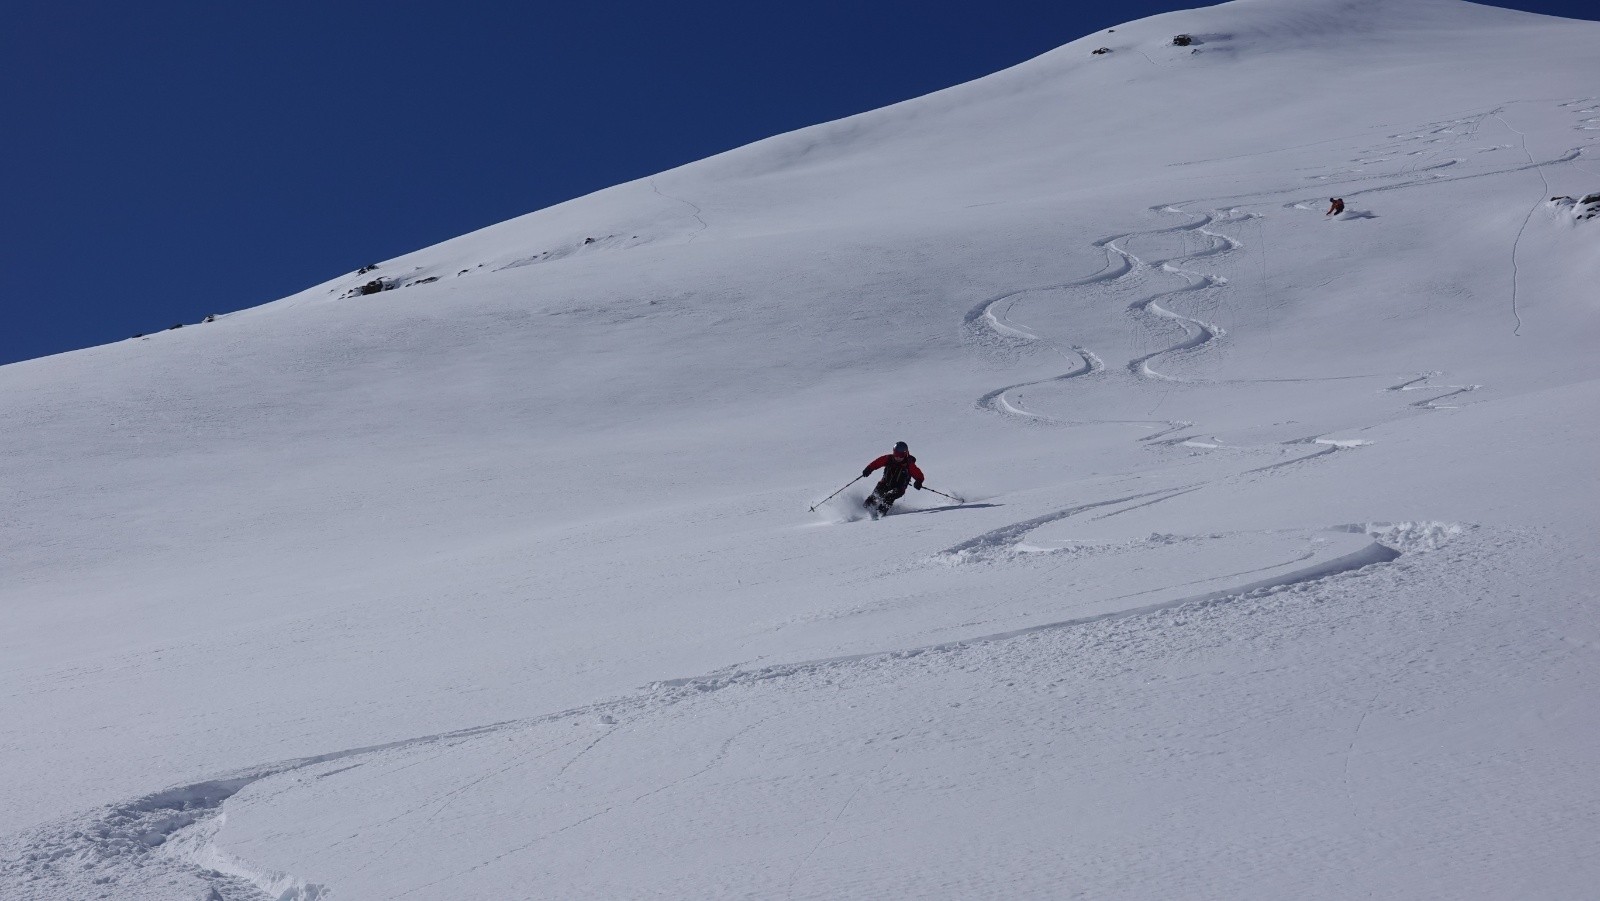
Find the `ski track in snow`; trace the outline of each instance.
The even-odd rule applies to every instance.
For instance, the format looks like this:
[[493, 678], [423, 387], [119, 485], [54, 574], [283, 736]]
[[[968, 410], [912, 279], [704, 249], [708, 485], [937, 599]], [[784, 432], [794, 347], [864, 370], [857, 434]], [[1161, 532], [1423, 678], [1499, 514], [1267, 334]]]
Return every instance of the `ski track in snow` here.
[[1040, 527], [1090, 510], [1153, 497], [1157, 495], [1174, 495], [1192, 490], [1197, 486], [1185, 486], [1175, 489], [1162, 489], [1076, 505], [1016, 523], [994, 529], [945, 549], [940, 556], [957, 560], [988, 558], [1001, 551], [1009, 550], [1017, 545], [1024, 536]]
[[1518, 304], [1518, 290], [1520, 278], [1518, 255], [1526, 228], [1533, 215], [1551, 194], [1551, 187], [1542, 165], [1537, 163], [1527, 145], [1527, 135], [1511, 126], [1496, 110], [1494, 116], [1506, 129], [1518, 135], [1521, 150], [1529, 163], [1534, 165], [1543, 183], [1544, 189], [1526, 214], [1519, 228], [1510, 252], [1511, 276], [1510, 309], [1516, 326], [1512, 332], [1513, 336], [1519, 336], [1523, 323]]
[[1376, 690], [1364, 706], [1351, 735], [1350, 741], [1343, 754], [1341, 768], [1341, 780], [1347, 800], [1351, 806], [1354, 814], [1355, 797], [1350, 782], [1350, 761], [1356, 745], [1360, 738], [1361, 731], [1370, 715], [1382, 690]]
[[[1153, 270], [1178, 277], [1185, 282], [1183, 286], [1137, 299], [1127, 306], [1130, 311], [1149, 314], [1157, 318], [1177, 322], [1186, 333], [1185, 338], [1174, 344], [1134, 358], [1125, 365], [1128, 370], [1141, 377], [1176, 382], [1188, 381], [1155, 370], [1149, 363], [1156, 358], [1195, 349], [1221, 338], [1226, 332], [1219, 326], [1196, 317], [1184, 315], [1156, 302], [1162, 299], [1224, 286], [1228, 281], [1221, 276], [1183, 268], [1179, 264], [1230, 252], [1242, 246], [1240, 242], [1208, 228], [1219, 221], [1217, 216], [1204, 213], [1198, 221], [1174, 227], [1107, 239], [1106, 246], [1114, 252], [1125, 257], [1134, 269]], [[1207, 239], [1207, 245], [1194, 252], [1167, 259], [1144, 261], [1116, 243], [1138, 236], [1194, 231]], [[1253, 214], [1238, 214], [1231, 212], [1225, 214], [1229, 221], [1245, 221], [1254, 218]], [[1184, 211], [1174, 204], [1158, 208], [1159, 212], [1183, 215]]]
[[[1150, 364], [1158, 358], [1192, 351], [1217, 341], [1228, 333], [1222, 326], [1199, 317], [1186, 315], [1158, 302], [1166, 298], [1227, 287], [1226, 277], [1187, 268], [1183, 264], [1233, 252], [1244, 247], [1242, 242], [1211, 228], [1219, 223], [1256, 221], [1260, 216], [1235, 209], [1200, 215], [1195, 221], [1108, 236], [1092, 242], [1109, 257], [1105, 266], [1093, 275], [1057, 284], [1009, 291], [979, 303], [964, 316], [970, 331], [983, 328], [1002, 339], [1029, 342], [1046, 341], [1029, 328], [1009, 320], [1000, 307], [1008, 309], [1025, 296], [1128, 281], [1149, 273], [1182, 279], [1182, 286], [1142, 296], [1127, 304], [1128, 312], [1157, 323], [1176, 323], [1185, 333], [1181, 340], [1129, 359], [1121, 368], [1141, 379], [1178, 384], [1215, 384], [1214, 380], [1186, 378], [1158, 371]], [[1066, 420], [1031, 412], [1007, 395], [1021, 388], [1070, 381], [1106, 371], [1102, 358], [1089, 348], [1073, 345], [1069, 353], [1080, 361], [1074, 369], [1056, 376], [1009, 384], [979, 396], [977, 407], [1029, 421], [1071, 426], [1124, 424], [1166, 427], [1139, 440], [1159, 444], [1164, 436], [1196, 425], [1186, 420]], [[1145, 260], [1127, 248], [1135, 239], [1194, 232], [1206, 238], [1205, 246], [1176, 256]], [[1356, 375], [1306, 379], [1228, 379], [1221, 383], [1327, 381], [1367, 378], [1371, 376]], [[1188, 215], [1181, 204], [1163, 204], [1149, 209], [1157, 214]]]
[[[1215, 323], [1182, 314], [1157, 302], [1162, 299], [1224, 286], [1228, 283], [1222, 276], [1184, 268], [1181, 264], [1231, 252], [1244, 246], [1240, 241], [1210, 228], [1221, 222], [1247, 222], [1259, 217], [1234, 210], [1202, 215], [1195, 221], [1108, 236], [1092, 242], [1108, 256], [1107, 264], [1098, 272], [1083, 278], [1052, 285], [1013, 290], [981, 302], [964, 316], [968, 327], [980, 326], [1006, 340], [1043, 341], [1032, 330], [1011, 321], [997, 309], [1004, 303], [1008, 308], [1025, 296], [1132, 280], [1147, 273], [1174, 276], [1185, 282], [1179, 287], [1147, 295], [1129, 303], [1127, 309], [1155, 320], [1178, 323], [1185, 333], [1183, 340], [1128, 360], [1123, 367], [1138, 377], [1178, 383], [1209, 383], [1158, 372], [1149, 365], [1156, 358], [1199, 348], [1227, 334], [1224, 329]], [[1025, 387], [1069, 380], [1104, 371], [1102, 359], [1088, 348], [1072, 346], [1072, 353], [1080, 358], [1081, 365], [1061, 375], [1007, 385], [985, 393], [976, 402], [980, 408], [1032, 419], [1071, 425], [1120, 423], [1159, 424], [1181, 428], [1192, 424], [1157, 420], [1102, 420], [1074, 421], [1058, 420], [1028, 411], [1006, 398], [1007, 393]], [[1136, 239], [1191, 232], [1206, 237], [1206, 245], [1194, 251], [1160, 259], [1144, 260], [1126, 247]], [[1151, 207], [1152, 213], [1188, 215], [1177, 203]]]
[[23, 888], [22, 899], [54, 899], [103, 894], [111, 888], [128, 893], [154, 882], [180, 880], [207, 890], [206, 898], [233, 899], [246, 897], [239, 889], [247, 884], [280, 901], [315, 901], [325, 895], [324, 887], [275, 870], [256, 868], [234, 858], [216, 846], [211, 839], [222, 824], [223, 804], [243, 789], [262, 780], [381, 751], [468, 738], [493, 732], [507, 724], [496, 724], [262, 765], [197, 783], [171, 788], [105, 808], [88, 816], [62, 821], [21, 836], [20, 847], [6, 847], [6, 857], [0, 861], [0, 877]]
[[690, 208], [693, 217], [700, 227], [697, 231], [690, 235], [685, 243], [689, 244], [702, 234], [709, 229], [709, 225], [703, 217], [703, 211], [701, 207], [689, 200], [662, 192], [653, 178], [649, 182], [652, 191], [662, 198], [680, 203]]
[[[777, 680], [868, 660], [890, 661], [950, 652], [1043, 632], [1261, 596], [1322, 579], [1358, 577], [1368, 568], [1392, 562], [1413, 551], [1437, 549], [1468, 527], [1426, 522], [1350, 524], [1332, 527], [1330, 531], [1364, 533], [1373, 540], [1356, 551], [1253, 582], [1176, 599], [930, 645], [656, 681], [636, 693], [554, 713], [265, 764], [188, 785], [175, 787], [60, 821], [9, 839], [0, 862], [0, 877], [21, 888], [18, 901], [101, 895], [114, 888], [123, 897], [170, 897], [170, 891], [140, 892], [155, 884], [190, 886], [199, 898], [233, 901], [262, 893], [279, 901], [316, 901], [330, 896], [330, 887], [233, 857], [214, 840], [226, 819], [225, 802], [256, 783], [306, 773], [320, 778], [360, 766], [360, 757], [439, 744], [441, 755], [463, 741], [574, 719], [614, 724], [617, 716], [742, 684]], [[987, 556], [1015, 545], [1033, 529], [1088, 511], [1136, 502], [1139, 507], [1196, 491], [1198, 486], [1179, 486], [1081, 504], [987, 532], [939, 553], [948, 560]], [[429, 822], [463, 792], [525, 763], [572, 747], [572, 741], [541, 752], [515, 755], [507, 765], [413, 805], [386, 823], [431, 809]], [[465, 869], [395, 896], [401, 898], [481, 868], [614, 811], [614, 804]], [[713, 758], [695, 772], [637, 796], [635, 803], [713, 770], [735, 742], [778, 713], [730, 735]], [[609, 730], [585, 744], [559, 769], [562, 776], [610, 734]], [[1302, 558], [1172, 587], [1256, 573], [1306, 561]], [[808, 854], [790, 876], [791, 887], [804, 869]], [[312, 772], [327, 764], [339, 764], [325, 772]], [[828, 839], [826, 829], [811, 853]], [[370, 864], [397, 850], [392, 846]]]
[[[1212, 380], [1188, 379], [1157, 370], [1151, 364], [1159, 358], [1191, 352], [1226, 337], [1227, 331], [1214, 322], [1181, 313], [1159, 303], [1164, 299], [1227, 287], [1226, 277], [1189, 268], [1186, 264], [1239, 250], [1244, 243], [1211, 227], [1226, 222], [1261, 221], [1263, 216], [1240, 209], [1298, 189], [1291, 188], [1259, 193], [1159, 204], [1148, 209], [1157, 214], [1199, 215], [1196, 221], [1111, 235], [1092, 242], [1108, 256], [1105, 265], [1093, 275], [1055, 284], [1008, 291], [980, 302], [964, 316], [970, 334], [985, 331], [1003, 340], [1050, 343], [1028, 327], [1007, 319], [1007, 311], [1029, 295], [1132, 282], [1146, 274], [1176, 276], [1184, 285], [1138, 298], [1127, 305], [1129, 312], [1181, 326], [1185, 334], [1182, 340], [1128, 360], [1122, 368], [1139, 378], [1183, 384], [1212, 384]], [[1523, 101], [1512, 101], [1386, 136], [1396, 142], [1363, 150], [1353, 162], [1366, 166], [1398, 156], [1413, 157], [1395, 171], [1367, 174], [1361, 168], [1315, 176], [1316, 180], [1346, 182], [1380, 180], [1392, 183], [1343, 193], [1345, 197], [1536, 170], [1550, 192], [1545, 167], [1578, 161], [1583, 150], [1576, 147], [1551, 160], [1536, 160], [1522, 135], [1523, 164], [1454, 176], [1434, 174], [1464, 162], [1460, 159], [1437, 161], [1436, 157], [1477, 135], [1483, 123], [1492, 117], [1520, 136], [1501, 116], [1507, 107]], [[1073, 369], [1055, 376], [1009, 384], [982, 394], [977, 407], [1027, 422], [1069, 426], [1125, 424], [1166, 427], [1139, 440], [1154, 446], [1181, 444], [1184, 440], [1164, 437], [1197, 424], [1179, 420], [1067, 420], [1032, 412], [1009, 395], [1022, 388], [1067, 382], [1102, 373], [1106, 368], [1100, 356], [1077, 344], [1062, 354], [1079, 360]], [[1143, 260], [1127, 248], [1134, 240], [1191, 231], [1208, 239], [1200, 249], [1168, 258]], [[1447, 391], [1409, 406], [1429, 411], [1455, 408], [1438, 402], [1481, 389], [1481, 384], [1445, 385]], [[1327, 447], [1294, 460], [1278, 462], [1248, 472], [1263, 472], [1330, 455], [1350, 445]], [[1517, 247], [1522, 231], [1512, 246], [1511, 306], [1518, 334], [1522, 324], [1517, 304]], [[1190, 214], [1184, 206], [1231, 201], [1232, 207], [1211, 213]], [[1580, 107], [1578, 116], [1600, 111], [1591, 99], [1556, 104], [1560, 108]], [[1319, 202], [1302, 199], [1280, 204], [1287, 209], [1314, 209]], [[1325, 381], [1370, 378], [1372, 373], [1304, 380]], [[1239, 379], [1220, 383], [1303, 381], [1299, 379]], [[1390, 390], [1422, 390], [1415, 386], [1438, 372]], [[1424, 142], [1420, 149], [1406, 149], [1418, 141]], [[1361, 210], [1346, 213], [1360, 218]]]
[[1453, 405], [1439, 405], [1439, 401], [1479, 390], [1483, 386], [1474, 384], [1460, 385], [1431, 385], [1427, 383], [1442, 374], [1437, 372], [1429, 372], [1402, 383], [1391, 386], [1385, 390], [1392, 392], [1423, 391], [1444, 391], [1431, 397], [1410, 403], [1412, 407], [1428, 410], [1456, 409]]
[[[438, 879], [389, 896], [383, 901], [395, 901], [490, 866], [499, 861], [528, 850], [540, 843], [610, 814], [620, 806], [629, 806], [698, 778], [715, 769], [726, 757], [729, 751], [737, 741], [777, 716], [772, 714], [744, 727], [724, 741], [709, 762], [694, 772], [636, 795], [621, 805], [610, 805], [557, 828], [541, 834], [524, 843], [483, 860], [469, 867], [444, 875]], [[588, 751], [600, 743], [609, 732], [591, 742], [555, 774], [559, 778]], [[595, 713], [605, 710], [613, 710], [616, 706], [604, 704], [582, 709], [584, 713]], [[614, 717], [602, 713], [602, 722], [609, 721], [614, 725]]]
[[[1144, 273], [1174, 276], [1184, 281], [1184, 285], [1140, 297], [1127, 305], [1128, 312], [1160, 322], [1176, 322], [1185, 332], [1183, 340], [1134, 357], [1121, 367], [1136, 378], [1178, 384], [1211, 384], [1208, 380], [1187, 379], [1155, 370], [1150, 363], [1161, 357], [1192, 351], [1216, 341], [1227, 334], [1221, 326], [1198, 317], [1185, 315], [1157, 302], [1166, 298], [1226, 287], [1227, 278], [1180, 265], [1237, 251], [1244, 243], [1212, 228], [1220, 223], [1257, 221], [1258, 215], [1231, 209], [1202, 215], [1196, 220], [1138, 231], [1115, 234], [1096, 240], [1092, 245], [1107, 253], [1107, 263], [1093, 275], [1059, 284], [1014, 290], [988, 299], [969, 310], [964, 319], [969, 328], [980, 327], [1003, 338], [1031, 342], [1045, 341], [1030, 329], [1008, 320], [1000, 308], [1003, 303], [1007, 309], [1024, 296], [1124, 281]], [[1122, 424], [1165, 427], [1138, 440], [1155, 447], [1189, 444], [1191, 436], [1167, 437], [1196, 426], [1188, 420], [1063, 420], [1031, 412], [1006, 396], [1012, 391], [1031, 386], [1065, 382], [1105, 371], [1101, 358], [1088, 348], [1075, 346], [1071, 350], [1082, 362], [1078, 367], [1060, 375], [1007, 385], [987, 392], [976, 401], [979, 408], [1036, 422], [1073, 426]], [[1171, 257], [1144, 260], [1127, 248], [1135, 239], [1194, 232], [1207, 239], [1203, 247]], [[1329, 455], [1350, 445], [1329, 446], [1306, 456], [1245, 471], [1253, 474]], [[1171, 215], [1188, 215], [1178, 203], [1153, 206], [1149, 212]], [[1309, 381], [1357, 379], [1368, 376], [1337, 376]], [[1235, 381], [1304, 381], [1299, 379], [1234, 380]]]
[[840, 820], [860, 793], [863, 787], [857, 786], [828, 824], [821, 836], [797, 865], [791, 873], [787, 881], [786, 898], [792, 898], [795, 884], [800, 875], [823, 844], [830, 836]]
[[[1010, 321], [1000, 310], [1002, 303], [1008, 310], [1024, 297], [1123, 281], [1153, 267], [1117, 244], [1134, 237], [1167, 234], [1197, 230], [1211, 238], [1216, 246], [1177, 259], [1193, 259], [1236, 246], [1236, 242], [1205, 229], [1213, 220], [1205, 216], [1201, 221], [1105, 237], [1092, 243], [1106, 255], [1106, 264], [1093, 275], [1056, 284], [1012, 290], [981, 302], [966, 313], [965, 320], [970, 332], [983, 328], [1004, 339], [1038, 342], [1043, 340], [1030, 329]], [[1068, 381], [1103, 372], [1106, 367], [1101, 357], [1088, 348], [1074, 345], [1062, 355], [1077, 356], [1079, 366], [1059, 375], [1009, 384], [985, 393], [976, 400], [978, 408], [1026, 419], [1064, 425], [1088, 425], [1121, 424], [1166, 426], [1160, 434], [1187, 427], [1190, 423], [1171, 420], [1062, 420], [1033, 413], [1006, 396], [1021, 388]], [[1195, 321], [1157, 306], [1152, 312], [1159, 316], [1184, 322]], [[1186, 277], [1168, 260], [1153, 265], [1165, 266], [1164, 271]], [[1147, 305], [1166, 294], [1156, 294], [1134, 305]], [[1155, 356], [1180, 349], [1175, 346], [1150, 355]], [[1209, 340], [1221, 331], [1216, 329], [1203, 340]], [[1200, 324], [1202, 331], [1213, 327]]]

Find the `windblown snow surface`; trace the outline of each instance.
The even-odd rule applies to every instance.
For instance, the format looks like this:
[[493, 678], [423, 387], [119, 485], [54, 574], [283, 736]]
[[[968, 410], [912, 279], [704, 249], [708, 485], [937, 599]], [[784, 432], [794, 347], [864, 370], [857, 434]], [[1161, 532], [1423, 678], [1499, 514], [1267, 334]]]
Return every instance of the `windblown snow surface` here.
[[[1132, 22], [969, 85], [766, 141], [473, 233], [208, 324], [0, 368], [0, 538], [4, 543], [0, 653], [0, 899], [990, 898], [1593, 898], [1600, 881], [1600, 619], [1595, 618], [1600, 225], [1550, 197], [1600, 192], [1600, 26], [1441, 0], [1241, 0]], [[868, 480], [807, 512], [897, 440], [909, 441], [932, 487], [879, 523], [858, 516]], [[397, 289], [346, 296], [377, 276]]]

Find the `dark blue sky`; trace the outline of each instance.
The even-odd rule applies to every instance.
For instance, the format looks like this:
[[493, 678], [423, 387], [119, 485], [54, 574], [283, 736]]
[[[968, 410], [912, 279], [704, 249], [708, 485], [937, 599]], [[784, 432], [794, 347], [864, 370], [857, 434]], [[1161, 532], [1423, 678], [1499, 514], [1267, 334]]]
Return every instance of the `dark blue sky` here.
[[[786, 5], [710, 0], [684, 3], [518, 2], [262, 3], [12, 0], [0, 40], [0, 167], [4, 180], [1, 363], [92, 345], [266, 302], [347, 271], [548, 205], [788, 130], [881, 106], [996, 71], [1098, 29], [1196, 2], [1000, 0], [980, 4], [930, 0], [822, 0]], [[1512, 0], [1496, 4], [1573, 17], [1594, 17], [1589, 0]]]

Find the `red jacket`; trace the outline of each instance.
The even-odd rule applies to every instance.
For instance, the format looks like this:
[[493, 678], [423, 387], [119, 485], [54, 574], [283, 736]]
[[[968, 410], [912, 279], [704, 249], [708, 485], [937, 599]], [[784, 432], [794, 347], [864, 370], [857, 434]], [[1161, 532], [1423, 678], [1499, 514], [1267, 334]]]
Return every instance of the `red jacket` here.
[[864, 471], [864, 475], [880, 468], [886, 468], [885, 479], [896, 474], [895, 470], [902, 466], [912, 479], [919, 483], [925, 480], [925, 476], [916, 464], [916, 458], [910, 455], [906, 455], [903, 462], [896, 461], [893, 455], [884, 455], [871, 462]]

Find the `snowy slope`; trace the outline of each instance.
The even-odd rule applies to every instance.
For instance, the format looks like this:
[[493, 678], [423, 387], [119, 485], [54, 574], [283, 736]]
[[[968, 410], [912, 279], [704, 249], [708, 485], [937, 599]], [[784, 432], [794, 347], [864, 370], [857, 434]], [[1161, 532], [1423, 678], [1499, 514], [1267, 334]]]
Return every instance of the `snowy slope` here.
[[[1600, 631], [1594, 616], [1596, 345], [1600, 226], [1547, 199], [1600, 191], [1600, 26], [1443, 0], [1243, 0], [1118, 26], [991, 77], [872, 113], [792, 133], [491, 227], [205, 325], [0, 368], [1, 605], [0, 898], [977, 897], [1585, 897], [1594, 883]], [[908, 440], [941, 497], [911, 492], [905, 515], [859, 522], [860, 481], [815, 515], [806, 511], [897, 440]], [[397, 289], [349, 296], [375, 277]]]

